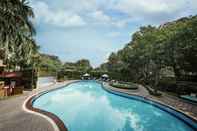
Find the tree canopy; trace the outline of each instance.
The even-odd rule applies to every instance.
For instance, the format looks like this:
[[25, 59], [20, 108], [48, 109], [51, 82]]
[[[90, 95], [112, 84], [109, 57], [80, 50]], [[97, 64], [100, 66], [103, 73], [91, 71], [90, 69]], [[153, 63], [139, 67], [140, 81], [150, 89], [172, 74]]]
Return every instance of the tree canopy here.
[[128, 81], [128, 80], [145, 82], [152, 83], [154, 87], [157, 86], [159, 79], [163, 78], [162, 73], [164, 70], [169, 71], [174, 73], [176, 80], [184, 79], [188, 76], [196, 77], [197, 73], [197, 16], [192, 16], [188, 17], [182, 18], [181, 19], [161, 25], [157, 27], [151, 26], [140, 27], [138, 31], [133, 34], [132, 39], [124, 48], [115, 53], [112, 53], [109, 58], [107, 63], [103, 64], [100, 68], [103, 68], [103, 66], [107, 69], [109, 73], [114, 73], [120, 75], [119, 79]]
[[71, 63], [73, 62], [66, 62], [63, 67], [65, 71], [66, 70], [70, 70], [83, 72], [87, 72], [92, 69], [93, 69], [89, 61], [90, 60], [84, 59], [80, 59], [82, 60], [79, 60], [75, 62]]
[[62, 70], [63, 66], [63, 64], [61, 60], [60, 60], [58, 56], [46, 54], [41, 53], [43, 54], [39, 54], [39, 58], [37, 59], [38, 61], [38, 66], [39, 76], [56, 76], [58, 71]]

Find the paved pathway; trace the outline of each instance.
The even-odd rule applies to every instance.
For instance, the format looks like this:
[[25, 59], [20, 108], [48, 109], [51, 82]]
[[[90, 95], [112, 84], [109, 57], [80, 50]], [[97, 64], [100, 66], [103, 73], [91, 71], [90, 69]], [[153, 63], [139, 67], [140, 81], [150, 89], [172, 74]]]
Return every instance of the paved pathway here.
[[158, 97], [150, 96], [150, 98], [160, 101], [165, 104], [169, 105], [176, 108], [176, 109], [181, 111], [185, 113], [186, 114], [190, 115], [192, 117], [197, 120], [197, 104], [192, 104], [188, 102], [187, 101], [177, 97], [173, 96], [163, 93], [162, 97]]
[[45, 87], [41, 87], [32, 91], [24, 91], [24, 94], [20, 96], [13, 97], [6, 100], [1, 100], [0, 103], [0, 131], [52, 131], [54, 130], [50, 122], [49, 122], [45, 119], [39, 116], [28, 113], [23, 110], [22, 107], [23, 104], [26, 99], [33, 94], [41, 92], [47, 90], [59, 87], [59, 86], [67, 84], [67, 83], [71, 81], [67, 81], [67, 82], [57, 84]]

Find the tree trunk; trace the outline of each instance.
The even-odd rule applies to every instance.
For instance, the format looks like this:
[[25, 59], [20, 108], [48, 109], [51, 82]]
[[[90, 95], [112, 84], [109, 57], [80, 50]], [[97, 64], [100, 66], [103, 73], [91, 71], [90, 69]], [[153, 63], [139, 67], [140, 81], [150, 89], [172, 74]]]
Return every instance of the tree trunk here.
[[154, 87], [154, 91], [156, 94], [158, 90], [159, 78], [160, 76], [159, 77], [159, 73], [160, 75], [158, 67], [157, 66], [155, 70], [155, 74]]
[[173, 67], [173, 68], [175, 75], [176, 81], [180, 79], [181, 73], [180, 72], [180, 68], [179, 70], [175, 64]]

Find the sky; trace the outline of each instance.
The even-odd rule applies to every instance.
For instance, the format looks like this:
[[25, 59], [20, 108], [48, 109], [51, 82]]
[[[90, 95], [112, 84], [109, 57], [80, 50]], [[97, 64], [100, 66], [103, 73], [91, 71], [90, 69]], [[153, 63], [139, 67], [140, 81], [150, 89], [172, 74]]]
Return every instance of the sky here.
[[140, 26], [152, 25], [157, 26], [166, 22], [172, 21], [185, 16], [196, 15], [197, 13], [197, 0], [30, 0], [30, 5], [33, 9], [35, 13], [35, 17], [33, 21], [37, 31], [36, 38], [37, 43], [41, 47], [40, 52], [51, 54], [58, 56], [63, 62], [74, 62], [80, 59], [89, 59], [91, 63], [94, 67], [98, 67], [101, 63], [106, 62], [110, 53], [115, 52], [124, 47], [131, 39], [134, 32], [138, 30]]

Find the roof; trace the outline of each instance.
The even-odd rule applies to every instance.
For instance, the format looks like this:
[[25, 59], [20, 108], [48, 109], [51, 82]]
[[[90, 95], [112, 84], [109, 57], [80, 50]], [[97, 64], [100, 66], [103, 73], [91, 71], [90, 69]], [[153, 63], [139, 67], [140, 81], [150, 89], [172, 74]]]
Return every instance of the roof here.
[[0, 78], [15, 78], [22, 77], [22, 72], [2, 72], [4, 73], [0, 74]]

